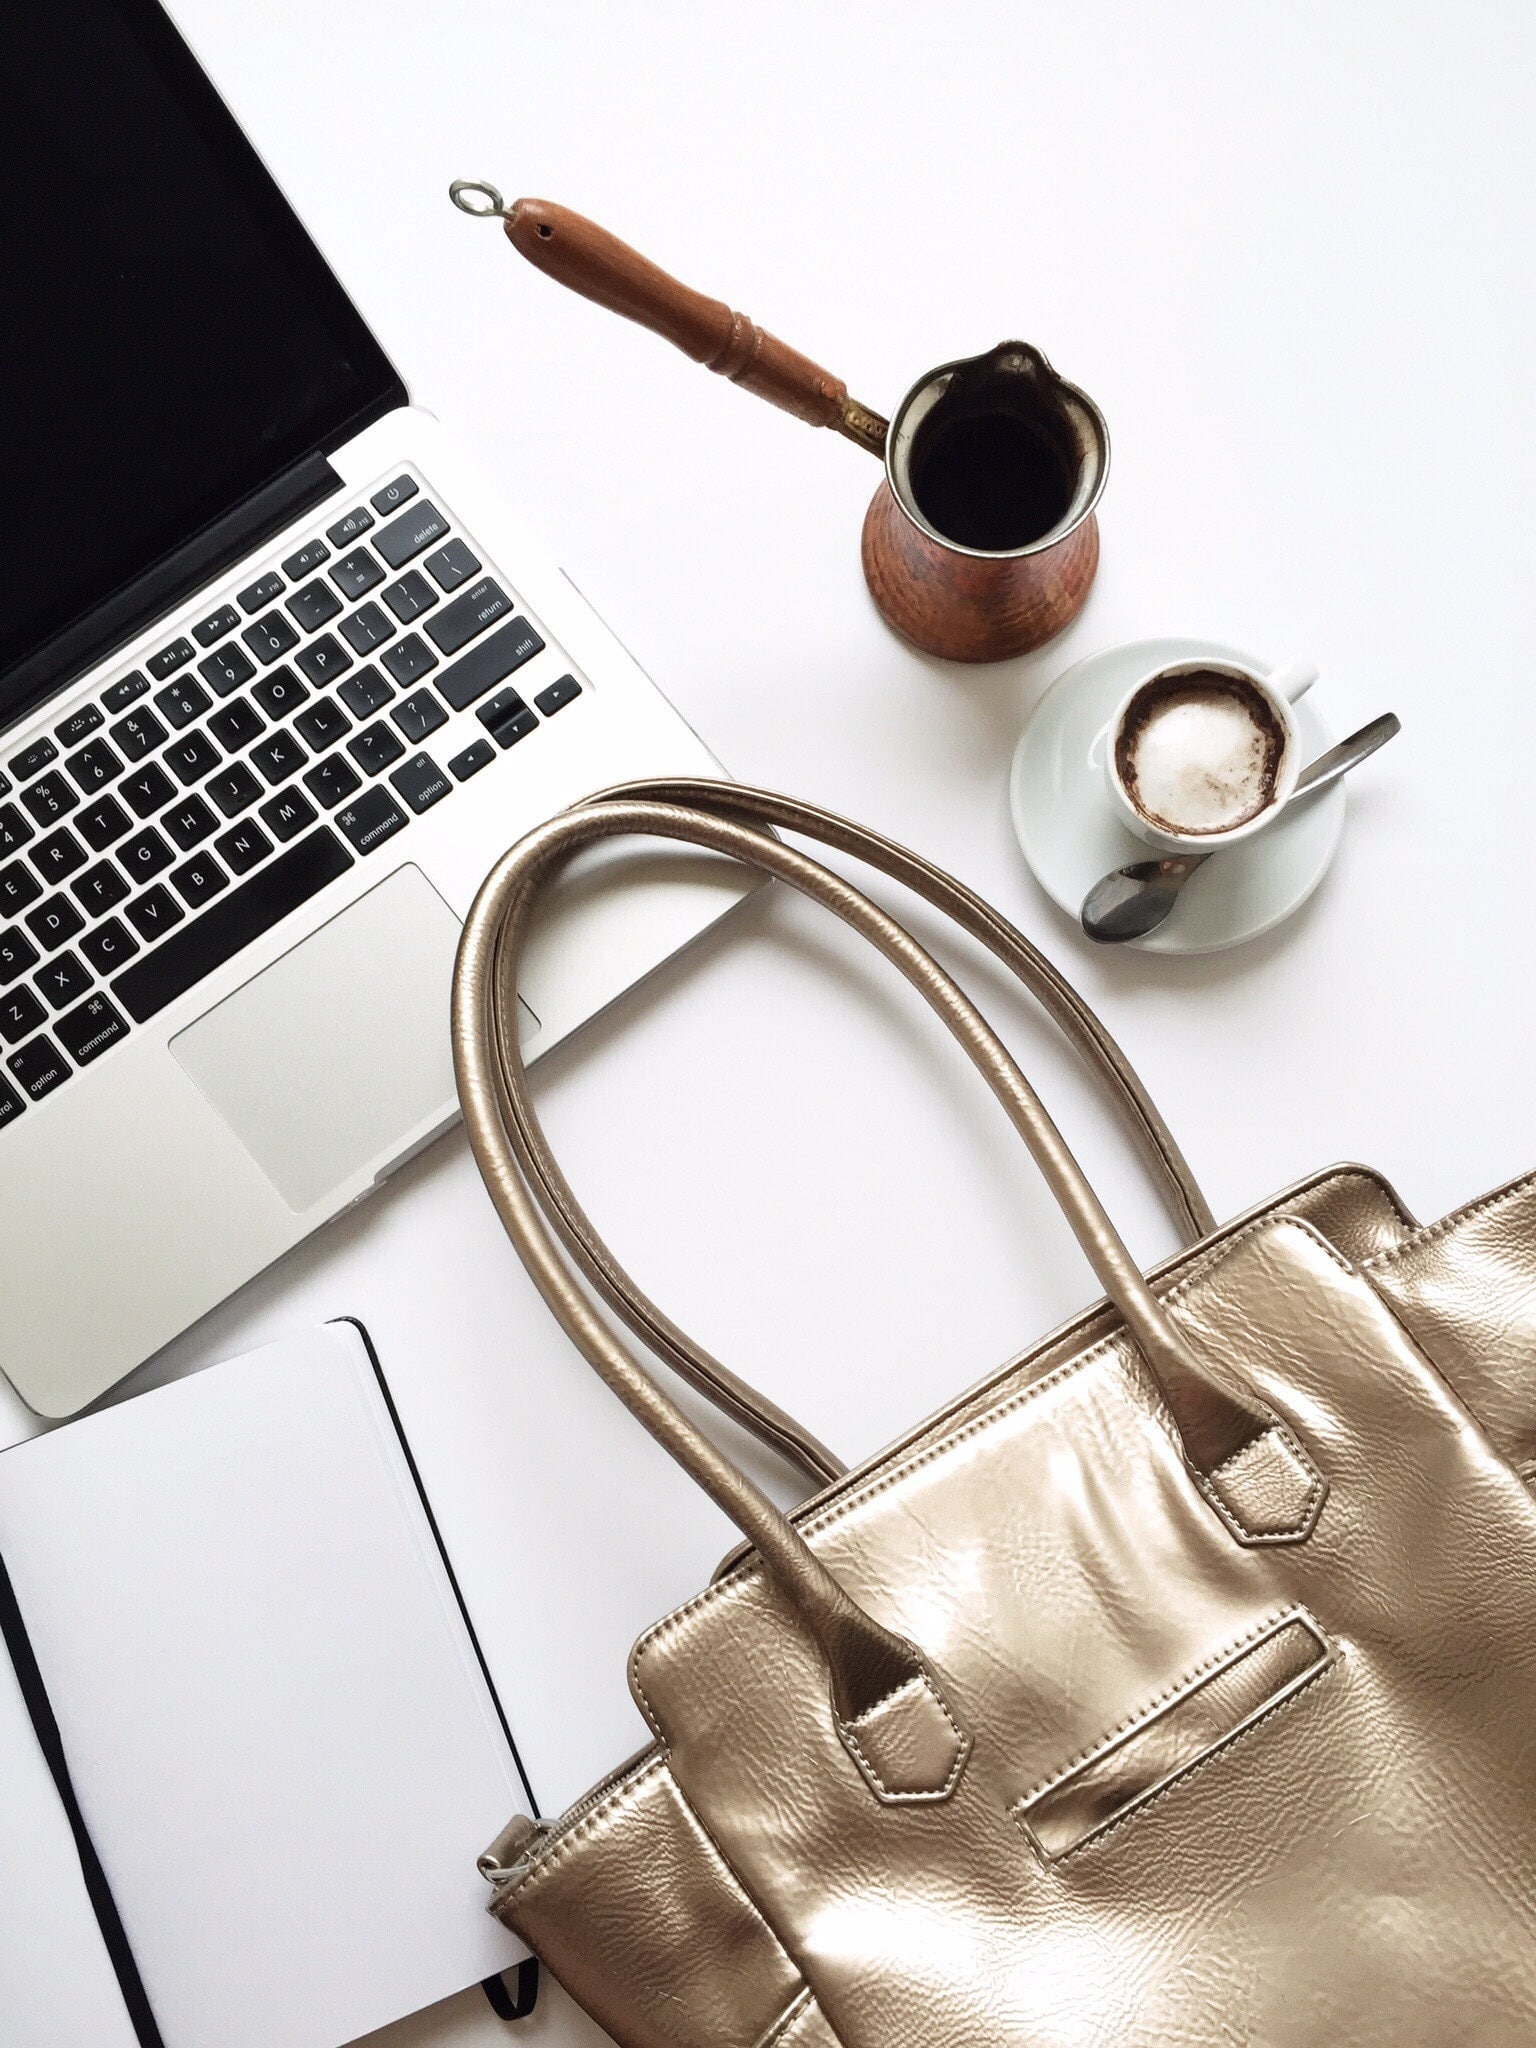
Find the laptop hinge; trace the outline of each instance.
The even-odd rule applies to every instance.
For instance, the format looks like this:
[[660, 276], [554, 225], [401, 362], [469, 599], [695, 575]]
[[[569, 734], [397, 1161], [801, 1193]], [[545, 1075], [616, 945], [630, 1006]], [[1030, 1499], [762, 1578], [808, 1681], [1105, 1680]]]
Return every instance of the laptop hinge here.
[[5, 691], [13, 706], [8, 723], [12, 723], [169, 610], [342, 484], [325, 455], [315, 452], [304, 458], [112, 595], [28, 657], [4, 677]]

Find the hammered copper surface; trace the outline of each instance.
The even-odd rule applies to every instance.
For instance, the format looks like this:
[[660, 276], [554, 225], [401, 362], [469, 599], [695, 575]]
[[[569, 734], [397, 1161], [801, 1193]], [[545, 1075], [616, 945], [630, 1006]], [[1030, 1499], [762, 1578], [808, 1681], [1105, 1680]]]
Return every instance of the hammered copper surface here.
[[[1128, 1307], [1103, 1304], [824, 1492], [744, 1555], [636, 1646], [631, 1680], [657, 1745], [597, 1801], [537, 1835], [498, 1882], [493, 1903], [627, 2048], [811, 2048], [1451, 2048], [1531, 2048], [1536, 2027], [1536, 1502], [1518, 1470], [1536, 1436], [1532, 1183], [1419, 1232], [1372, 1176], [1342, 1168], [1171, 1260]], [[482, 1169], [537, 1276], [589, 1358], [598, 1349], [508, 1188], [520, 1069], [465, 1094]], [[854, 1713], [834, 1704], [828, 1649], [806, 1612], [824, 1576], [873, 1634], [911, 1659], [883, 1696]], [[1171, 1359], [1212, 1378], [1241, 1412], [1262, 1419], [1215, 1469], [1193, 1461], [1164, 1377]], [[690, 1464], [697, 1450], [606, 1357], [593, 1361]], [[458, 1035], [505, 1031], [483, 956]], [[1278, 1488], [1277, 1541], [1233, 1517], [1234, 1486], [1260, 1524]], [[848, 1739], [865, 1726], [891, 1732], [873, 1772]], [[1306, 1523], [1294, 1520], [1292, 1458], [1316, 1478]], [[1072, 1193], [1072, 1162], [1046, 1151], [1052, 1186]], [[470, 920], [465, 949], [494, 948], [495, 930]], [[1048, 1842], [1028, 1821], [1061, 1792]], [[1137, 1334], [1168, 1329], [1173, 1342], [1151, 1356]]]

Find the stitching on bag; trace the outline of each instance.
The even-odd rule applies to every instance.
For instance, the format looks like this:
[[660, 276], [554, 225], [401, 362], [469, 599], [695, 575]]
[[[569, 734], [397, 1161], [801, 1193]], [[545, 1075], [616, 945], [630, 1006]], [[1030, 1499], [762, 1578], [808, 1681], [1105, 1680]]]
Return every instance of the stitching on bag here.
[[1295, 1606], [1275, 1609], [1236, 1640], [1231, 1641], [1172, 1681], [1160, 1694], [1128, 1716], [1014, 1801], [1014, 1809], [1027, 1807], [1123, 1739], [1139, 1725], [1149, 1720], [1181, 1694], [1195, 1689], [1198, 1683], [1226, 1662], [1236, 1662], [1244, 1651], [1269, 1632], [1276, 1634], [1291, 1620], [1303, 1621], [1327, 1642], [1323, 1630], [1306, 1608]]
[[[1244, 1445], [1209, 1473], [1196, 1475], [1196, 1483], [1212, 1507], [1246, 1547], [1270, 1547], [1290, 1544], [1309, 1535], [1320, 1513], [1327, 1491], [1327, 1480], [1305, 1448], [1284, 1423], [1277, 1420], [1264, 1432]], [[1225, 1471], [1268, 1435], [1275, 1435], [1292, 1453], [1304, 1474], [1311, 1475], [1301, 1514], [1294, 1524], [1277, 1531], [1253, 1531], [1240, 1521], [1221, 1496], [1214, 1483], [1220, 1473]]]
[[669, 1765], [669, 1754], [664, 1751], [649, 1761], [631, 1778], [624, 1780], [603, 1800], [556, 1840], [521, 1880], [502, 1895], [507, 1898], [528, 1896], [577, 1849], [582, 1846], [617, 1809], [632, 1802], [652, 1777]]
[[[1141, 1377], [1123, 1327], [972, 1418], [954, 1432], [936, 1440], [891, 1469], [878, 1471], [856, 1490], [798, 1525], [803, 1535], [821, 1534], [928, 1464], [1018, 1411], [1030, 1402], [1107, 1357], [1116, 1358], [1129, 1378]], [[642, 1656], [692, 1621], [712, 1600], [737, 1596], [767, 1574], [755, 1552], [748, 1552], [727, 1576], [715, 1580], [640, 1636], [630, 1657], [630, 1683], [655, 1733], [663, 1735], [639, 1675]], [[1249, 1240], [1266, 1231], [1279, 1228], [1299, 1230], [1345, 1274], [1354, 1279], [1357, 1271], [1313, 1225], [1298, 1217], [1268, 1214], [1258, 1217], [1191, 1270], [1162, 1300], [1164, 1307], [1178, 1302]], [[1161, 1424], [1161, 1417], [1149, 1410], [1149, 1420]]]
[[[937, 1803], [947, 1798], [958, 1781], [971, 1749], [971, 1738], [954, 1718], [941, 1692], [925, 1670], [899, 1686], [852, 1721], [838, 1721], [838, 1732], [881, 1797], [892, 1803]], [[890, 1791], [855, 1732], [858, 1727], [914, 1686], [924, 1689], [938, 1706], [956, 1738], [957, 1752], [950, 1770], [941, 1786], [935, 1789], [900, 1792]]]
[[1343, 1646], [1330, 1644], [1331, 1656], [1259, 1713], [1225, 1736], [1148, 1795], [1105, 1822], [1057, 1856], [1047, 1859], [1035, 1844], [1020, 1806], [1011, 1813], [1036, 1855], [1053, 1868], [1103, 1843], [1114, 1831], [1139, 1818], [1241, 1740], [1254, 1733], [1342, 1665]]
[[805, 1985], [788, 2006], [770, 2025], [769, 2029], [757, 2041], [754, 2048], [778, 2048], [792, 2028], [805, 2013], [807, 2006], [814, 2000], [810, 1986]]
[[1429, 1244], [1463, 1224], [1527, 1193], [1536, 1185], [1536, 1173], [1529, 1173], [1503, 1188], [1481, 1197], [1431, 1224], [1423, 1226], [1401, 1244], [1382, 1251], [1363, 1263], [1361, 1271], [1368, 1273]]

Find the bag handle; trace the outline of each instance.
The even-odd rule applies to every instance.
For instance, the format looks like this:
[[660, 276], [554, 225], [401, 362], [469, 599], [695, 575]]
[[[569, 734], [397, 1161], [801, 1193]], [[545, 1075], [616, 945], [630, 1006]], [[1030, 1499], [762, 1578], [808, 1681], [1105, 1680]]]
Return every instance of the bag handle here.
[[[771, 792], [694, 778], [655, 778], [623, 785], [623, 797], [682, 803], [717, 814], [801, 831], [856, 857], [912, 889], [989, 949], [1028, 989], [1107, 1087], [1150, 1168], [1185, 1244], [1193, 1244], [1215, 1228], [1215, 1218], [1176, 1142], [1127, 1059], [1098, 1017], [1054, 965], [984, 898], [906, 848], [819, 807]], [[536, 1127], [527, 1131], [524, 1168], [572, 1258], [594, 1288], [637, 1336], [707, 1398], [821, 1485], [842, 1475], [845, 1464], [799, 1423], [690, 1338], [642, 1291], [602, 1242]], [[614, 792], [599, 792], [590, 802], [605, 803]]]
[[[622, 787], [537, 826], [498, 861], [475, 898], [461, 936], [453, 993], [453, 1053], [466, 1127], [481, 1175], [511, 1238], [562, 1327], [620, 1399], [734, 1521], [822, 1649], [830, 1670], [834, 1716], [851, 1753], [880, 1797], [946, 1797], [962, 1768], [967, 1744], [920, 1652], [858, 1607], [781, 1510], [694, 1424], [608, 1326], [566, 1265], [538, 1200], [537, 1152], [549, 1156], [528, 1091], [517, 1026], [516, 973], [536, 894], [551, 873], [587, 844], [631, 834], [682, 840], [741, 860], [797, 887], [869, 939], [906, 975], [965, 1049], [1022, 1136], [1161, 1391], [1189, 1467], [1210, 1497], [1216, 1473], [1277, 1427], [1224, 1370], [1199, 1359], [1152, 1293], [1056, 1128], [1011, 1056], [950, 976], [897, 922], [838, 875], [739, 818], [635, 796]], [[938, 1749], [927, 1726], [920, 1742], [888, 1719], [927, 1713], [930, 1701], [960, 1746], [935, 1785], [892, 1791], [880, 1778], [881, 1742], [908, 1760], [919, 1750], [934, 1769]], [[1297, 1457], [1306, 1498], [1276, 1521], [1274, 1471], [1266, 1471], [1268, 1521], [1252, 1535], [1218, 1497], [1224, 1521], [1239, 1541], [1295, 1541], [1310, 1532], [1320, 1494], [1316, 1474]], [[750, 812], [754, 793], [721, 787], [718, 796]], [[861, 835], [846, 826], [854, 851]]]

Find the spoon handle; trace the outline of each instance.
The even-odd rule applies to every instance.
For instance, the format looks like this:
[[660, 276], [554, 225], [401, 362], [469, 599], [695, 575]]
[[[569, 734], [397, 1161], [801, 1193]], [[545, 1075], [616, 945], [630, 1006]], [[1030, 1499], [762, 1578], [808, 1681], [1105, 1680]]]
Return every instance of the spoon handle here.
[[1401, 730], [1400, 718], [1388, 711], [1322, 753], [1303, 770], [1293, 792], [1293, 797], [1314, 793], [1330, 785], [1376, 751]]

